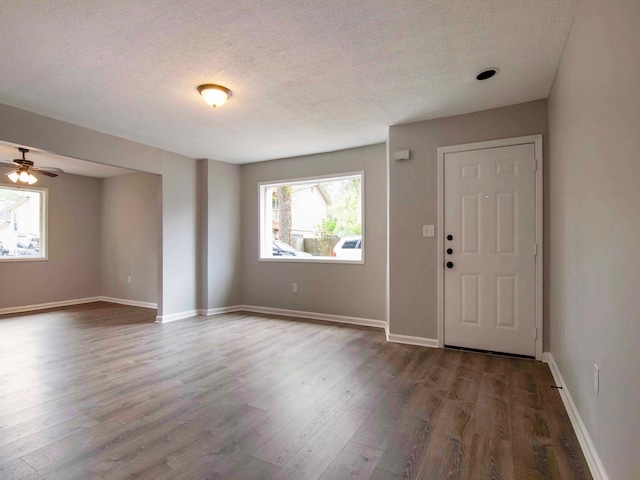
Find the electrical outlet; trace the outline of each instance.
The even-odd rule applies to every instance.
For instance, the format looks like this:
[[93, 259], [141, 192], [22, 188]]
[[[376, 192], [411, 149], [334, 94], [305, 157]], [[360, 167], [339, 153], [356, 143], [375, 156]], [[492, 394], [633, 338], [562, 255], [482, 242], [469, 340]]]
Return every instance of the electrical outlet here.
[[297, 293], [298, 292], [298, 288], [297, 283], [293, 283], [292, 286], [292, 291], [293, 293]]
[[594, 389], [596, 394], [599, 394], [599, 368], [597, 364], [594, 364]]
[[127, 283], [130, 284], [132, 283], [132, 278], [130, 274], [127, 278]]

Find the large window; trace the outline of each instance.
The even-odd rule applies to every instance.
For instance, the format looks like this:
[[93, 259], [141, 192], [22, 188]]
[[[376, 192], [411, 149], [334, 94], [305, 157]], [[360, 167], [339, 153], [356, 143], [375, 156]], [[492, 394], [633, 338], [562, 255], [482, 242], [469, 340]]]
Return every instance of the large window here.
[[37, 260], [46, 259], [46, 238], [45, 234], [46, 206], [46, 190], [42, 189], [0, 186], [0, 261]]
[[264, 260], [363, 263], [364, 258], [363, 225], [363, 171], [339, 176], [309, 178], [259, 184], [260, 210], [260, 258]]

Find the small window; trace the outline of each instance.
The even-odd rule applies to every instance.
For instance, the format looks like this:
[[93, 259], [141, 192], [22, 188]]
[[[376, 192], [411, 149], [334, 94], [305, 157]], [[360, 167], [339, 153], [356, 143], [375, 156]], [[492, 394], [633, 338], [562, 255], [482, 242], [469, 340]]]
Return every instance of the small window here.
[[46, 258], [46, 237], [45, 233], [46, 207], [46, 190], [42, 189], [1, 186], [0, 191], [0, 261], [41, 260]]
[[332, 262], [363, 263], [362, 237], [363, 233], [363, 172], [330, 177], [318, 177], [259, 184], [260, 208], [260, 259], [268, 260], [314, 262]]

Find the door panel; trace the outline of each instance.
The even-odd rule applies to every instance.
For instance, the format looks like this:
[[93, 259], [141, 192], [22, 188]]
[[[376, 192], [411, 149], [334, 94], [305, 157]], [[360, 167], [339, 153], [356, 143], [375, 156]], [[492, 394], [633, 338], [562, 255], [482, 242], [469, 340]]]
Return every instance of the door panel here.
[[[453, 262], [453, 268], [445, 268], [444, 294], [445, 344], [473, 348], [535, 356], [536, 281], [534, 244], [536, 236], [535, 197], [535, 145], [527, 144], [445, 154], [444, 161], [444, 248], [454, 249], [452, 254], [445, 253], [445, 262]], [[453, 235], [453, 240], [446, 240], [446, 235]]]
[[506, 327], [517, 328], [517, 276], [511, 275], [496, 275], [496, 297], [497, 311], [496, 326], [501, 327]]
[[473, 324], [479, 325], [480, 321], [480, 291], [479, 293], [480, 280], [479, 275], [462, 274], [462, 289], [461, 293], [462, 313], [461, 319], [462, 323]]
[[496, 253], [501, 254], [515, 254], [515, 247], [517, 243], [515, 227], [516, 221], [515, 217], [516, 213], [515, 207], [517, 202], [516, 196], [517, 192], [509, 192], [505, 193], [498, 193], [496, 197], [497, 208], [496, 217]]
[[481, 219], [479, 208], [480, 200], [478, 195], [463, 195], [461, 198], [461, 224], [462, 246], [462, 252], [466, 254], [479, 254], [479, 226]]

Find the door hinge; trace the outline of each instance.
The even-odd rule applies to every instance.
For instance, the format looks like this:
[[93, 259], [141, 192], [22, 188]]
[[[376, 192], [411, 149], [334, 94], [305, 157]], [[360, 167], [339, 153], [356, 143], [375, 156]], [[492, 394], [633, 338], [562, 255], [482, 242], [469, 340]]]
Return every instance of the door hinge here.
[[537, 171], [537, 164], [538, 162], [536, 158], [534, 158], [534, 171]]
[[533, 330], [533, 336], [534, 340], [537, 340], [537, 328], [536, 326]]
[[533, 252], [534, 256], [537, 256], [537, 243], [534, 243], [533, 246]]

